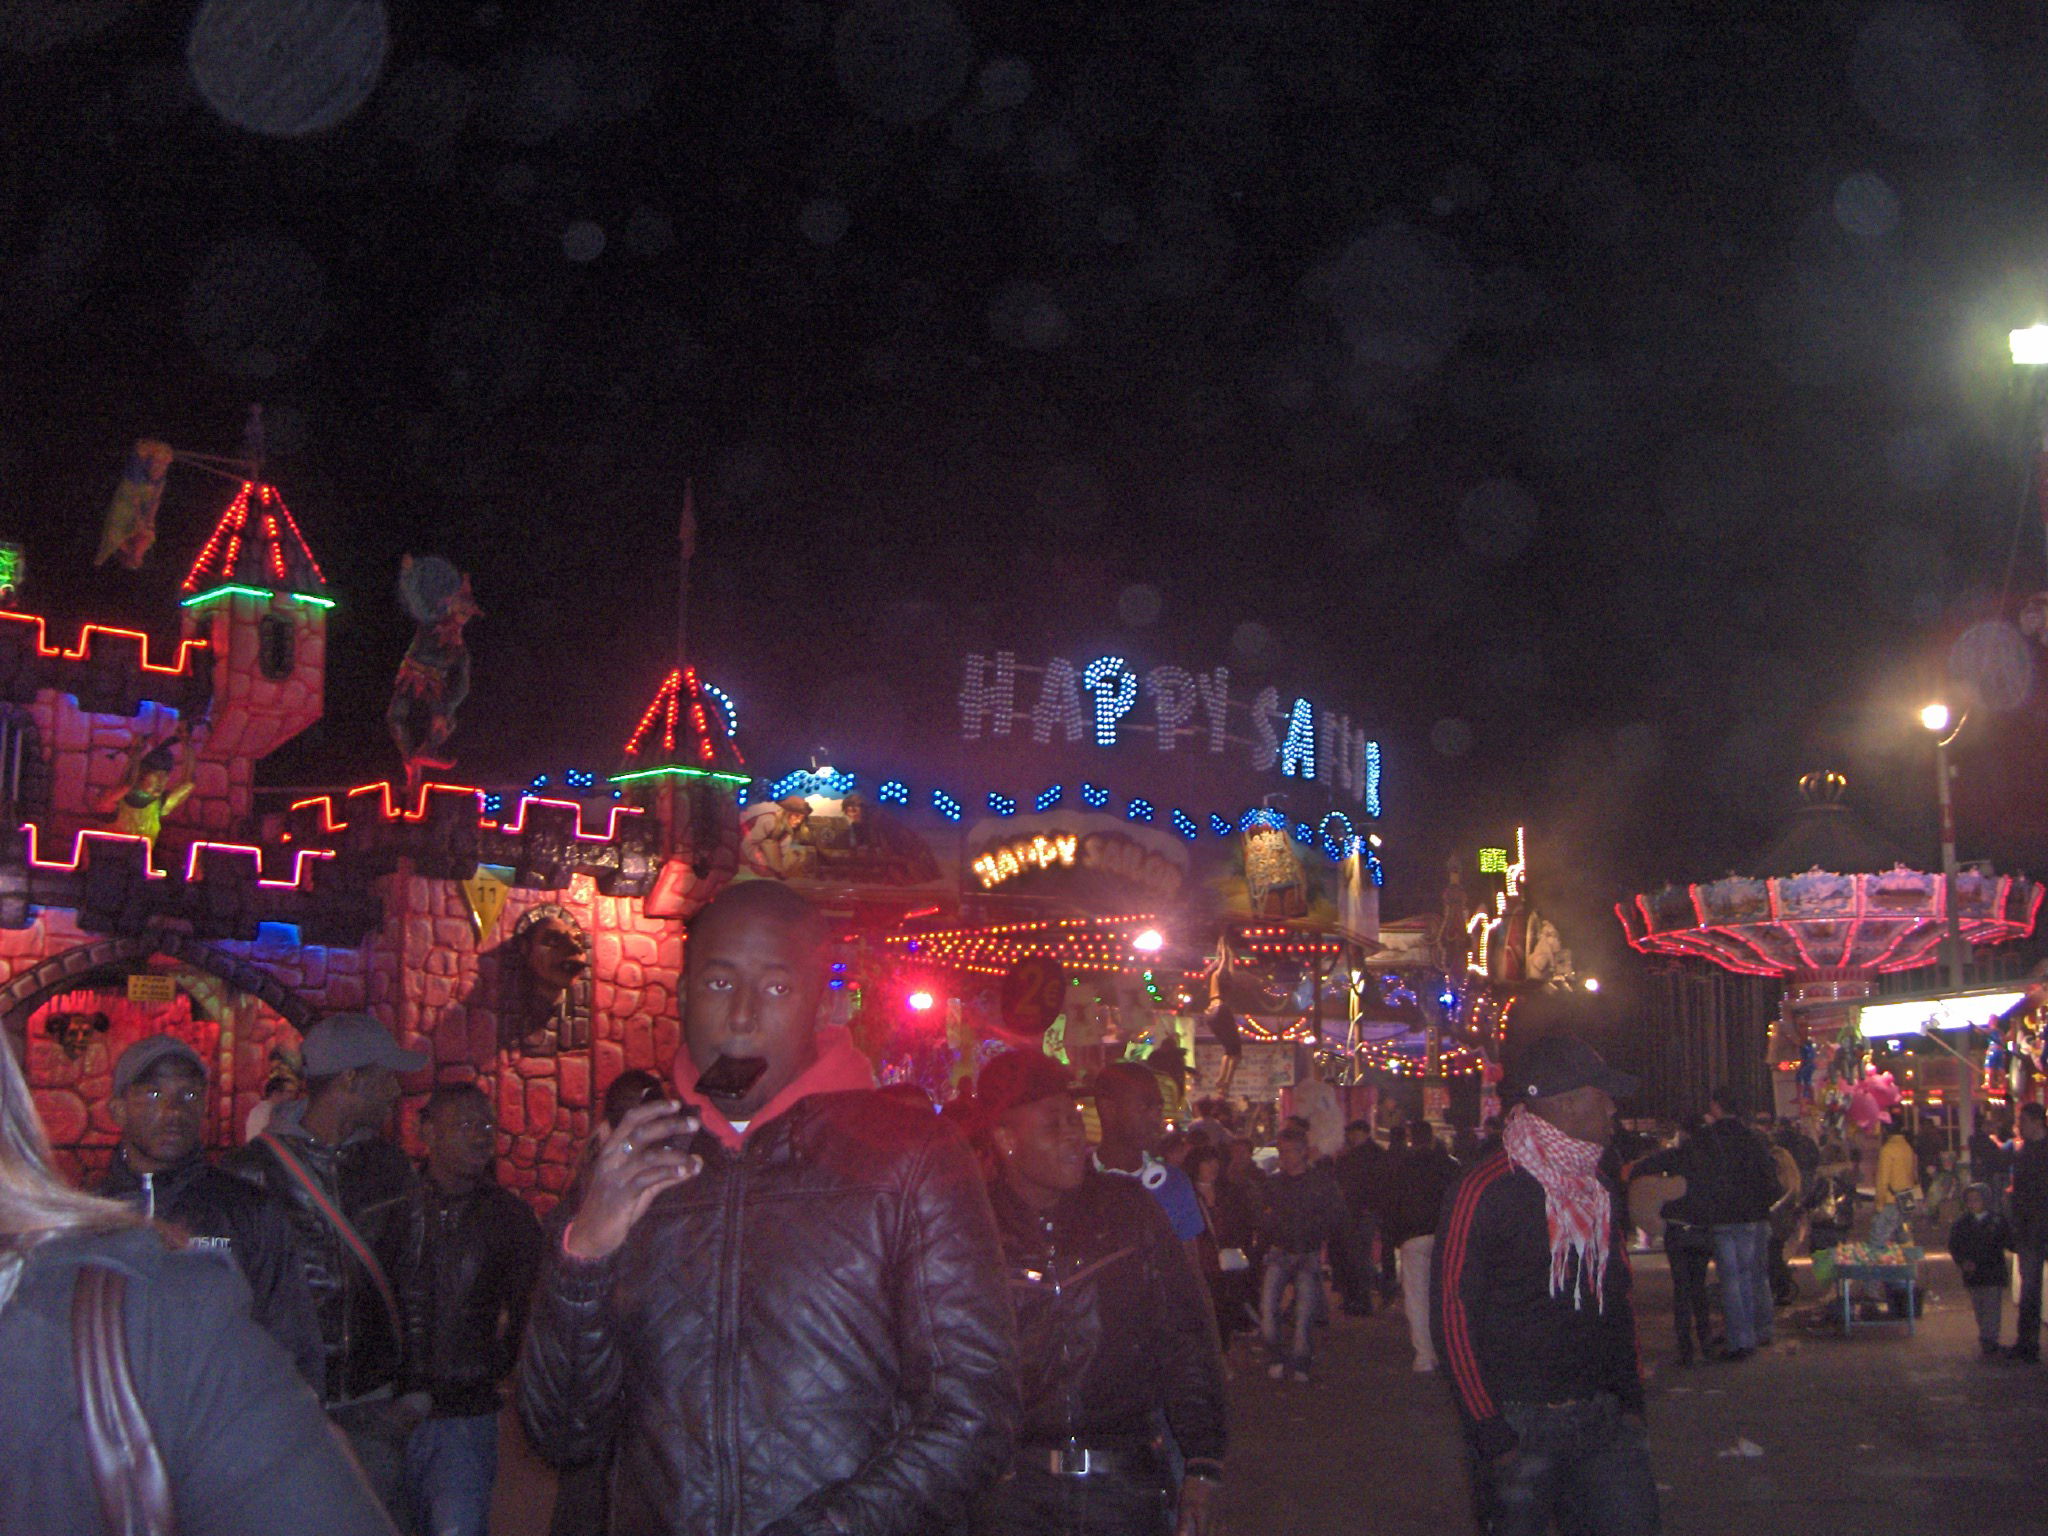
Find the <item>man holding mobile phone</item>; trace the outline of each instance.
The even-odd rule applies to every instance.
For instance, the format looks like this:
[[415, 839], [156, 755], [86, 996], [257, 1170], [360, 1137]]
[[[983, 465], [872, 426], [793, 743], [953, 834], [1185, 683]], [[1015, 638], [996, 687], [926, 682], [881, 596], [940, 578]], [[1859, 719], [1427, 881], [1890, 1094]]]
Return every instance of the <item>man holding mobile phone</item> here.
[[544, 1271], [526, 1341], [519, 1402], [533, 1444], [557, 1464], [589, 1459], [615, 1436], [614, 1528], [677, 1533], [733, 1529], [786, 1536], [854, 1530], [884, 1536], [945, 1529], [963, 1520], [971, 1497], [1007, 1465], [1018, 1412], [1014, 1332], [998, 1240], [976, 1160], [947, 1122], [874, 1093], [869, 1066], [843, 1032], [817, 1026], [828, 975], [828, 931], [802, 897], [777, 882], [732, 885], [693, 922], [685, 959], [683, 1037], [675, 1075], [683, 1104], [641, 1103], [607, 1137], [580, 1205]]

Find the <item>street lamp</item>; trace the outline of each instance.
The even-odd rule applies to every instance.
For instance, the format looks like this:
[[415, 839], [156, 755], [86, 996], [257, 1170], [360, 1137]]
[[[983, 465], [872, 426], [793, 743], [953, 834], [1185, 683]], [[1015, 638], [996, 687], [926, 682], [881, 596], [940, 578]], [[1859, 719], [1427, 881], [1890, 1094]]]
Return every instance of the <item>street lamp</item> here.
[[[1963, 718], [1953, 718], [1948, 707], [1939, 701], [1927, 704], [1920, 712], [1920, 724], [1934, 736], [1942, 850], [1945, 965], [1949, 992], [1960, 992], [1964, 986], [1964, 952], [1957, 901], [1958, 864], [1952, 790], [1953, 771], [1948, 760], [1948, 747], [1963, 726]], [[1964, 1155], [1974, 1131], [1974, 1065], [1966, 1058], [1961, 1064], [1960, 1110], [1957, 1125]], [[2014, 332], [2015, 359], [2020, 355], [2020, 332]], [[2043, 344], [2048, 346], [2048, 327], [2037, 327], [2043, 331]]]
[[2009, 334], [2009, 343], [2012, 360], [2016, 366], [2048, 366], [2048, 323], [2037, 322], [2026, 328], [2012, 330]]

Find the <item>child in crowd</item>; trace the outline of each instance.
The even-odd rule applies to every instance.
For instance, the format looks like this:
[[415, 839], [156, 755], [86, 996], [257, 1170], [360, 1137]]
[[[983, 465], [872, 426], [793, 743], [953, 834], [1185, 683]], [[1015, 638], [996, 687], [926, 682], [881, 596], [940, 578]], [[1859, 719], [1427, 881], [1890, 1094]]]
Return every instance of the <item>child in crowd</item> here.
[[1982, 1352], [1988, 1357], [1999, 1353], [2004, 1296], [2008, 1278], [2005, 1255], [2011, 1245], [2007, 1220], [1993, 1209], [1989, 1187], [1982, 1183], [1971, 1183], [1965, 1194], [1965, 1210], [1952, 1225], [1949, 1236], [1949, 1250], [1969, 1291], [1976, 1317]]

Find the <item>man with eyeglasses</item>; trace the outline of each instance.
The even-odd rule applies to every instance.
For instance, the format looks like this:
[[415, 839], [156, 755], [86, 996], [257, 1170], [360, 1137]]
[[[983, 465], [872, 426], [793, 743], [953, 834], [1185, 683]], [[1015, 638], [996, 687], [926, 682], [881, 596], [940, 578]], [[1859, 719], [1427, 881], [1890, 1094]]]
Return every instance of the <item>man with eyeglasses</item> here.
[[146, 1036], [125, 1050], [115, 1064], [108, 1113], [122, 1135], [109, 1171], [95, 1192], [122, 1201], [186, 1233], [191, 1247], [219, 1251], [238, 1267], [252, 1291], [252, 1318], [275, 1338], [317, 1393], [324, 1383], [324, 1354], [313, 1303], [296, 1259], [287, 1213], [272, 1195], [208, 1163], [202, 1147], [208, 1081], [204, 1061], [188, 1043], [171, 1035]]

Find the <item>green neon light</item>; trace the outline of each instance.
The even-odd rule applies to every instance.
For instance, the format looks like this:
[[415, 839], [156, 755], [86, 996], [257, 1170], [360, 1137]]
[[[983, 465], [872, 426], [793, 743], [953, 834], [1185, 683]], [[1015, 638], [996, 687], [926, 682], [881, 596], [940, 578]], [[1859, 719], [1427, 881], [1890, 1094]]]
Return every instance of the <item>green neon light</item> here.
[[1509, 856], [1506, 848], [1480, 848], [1478, 858], [1478, 865], [1480, 873], [1505, 874], [1509, 868]]
[[613, 784], [622, 784], [664, 776], [687, 778], [700, 778], [737, 785], [743, 785], [751, 782], [751, 776], [677, 766], [665, 766], [613, 776], [607, 781]]
[[325, 609], [336, 606], [336, 600], [322, 596], [299, 593], [278, 593], [241, 584], [226, 584], [182, 600], [181, 607], [190, 608], [220, 597], [230, 595], [242, 595], [268, 600], [280, 596]]

